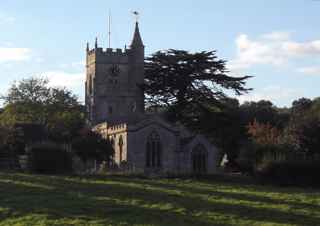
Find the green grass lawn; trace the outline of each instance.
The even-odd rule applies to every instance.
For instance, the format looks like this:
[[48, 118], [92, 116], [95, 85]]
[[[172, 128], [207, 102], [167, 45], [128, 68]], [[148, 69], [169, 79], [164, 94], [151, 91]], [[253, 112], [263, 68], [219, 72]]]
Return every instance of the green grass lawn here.
[[154, 225], [161, 226], [190, 225], [194, 226], [217, 225], [310, 225], [315, 226], [320, 224], [320, 191], [300, 188], [283, 188], [226, 181], [220, 178], [208, 180], [159, 179], [154, 180], [114, 176], [88, 177], [44, 176], [24, 174], [12, 174], [0, 173], [0, 225], [28, 225], [32, 226], [39, 225]]

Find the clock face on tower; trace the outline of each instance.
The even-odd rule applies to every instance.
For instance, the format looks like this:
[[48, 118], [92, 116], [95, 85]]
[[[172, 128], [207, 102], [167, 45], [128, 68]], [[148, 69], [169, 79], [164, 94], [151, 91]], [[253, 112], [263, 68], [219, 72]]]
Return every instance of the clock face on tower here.
[[118, 65], [115, 64], [113, 65], [109, 68], [109, 74], [114, 77], [118, 76], [120, 73], [120, 69]]

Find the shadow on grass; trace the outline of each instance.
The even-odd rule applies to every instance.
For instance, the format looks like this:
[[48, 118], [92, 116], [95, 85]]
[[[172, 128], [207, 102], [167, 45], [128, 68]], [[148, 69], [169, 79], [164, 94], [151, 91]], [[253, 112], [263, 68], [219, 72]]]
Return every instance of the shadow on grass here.
[[[8, 182], [0, 182], [0, 208], [9, 209], [0, 213], [0, 222], [11, 218], [15, 218], [27, 216], [31, 214], [45, 215], [46, 219], [54, 221], [62, 218], [73, 219], [79, 219], [88, 222], [98, 221], [103, 225], [111, 224], [112, 225], [132, 225], [137, 224], [142, 225], [173, 225], [203, 225], [213, 225], [207, 219], [195, 218], [182, 213], [177, 213], [171, 209], [163, 209], [155, 203], [137, 199], [136, 194], [141, 198], [142, 194], [138, 191], [131, 191], [132, 195], [125, 196], [123, 195], [125, 188], [120, 188], [116, 186], [112, 186], [107, 188], [99, 185], [86, 188], [80, 183], [72, 183], [73, 188], [78, 187], [77, 190], [70, 189], [70, 190], [65, 189], [65, 184], [61, 187], [53, 190], [49, 190], [38, 187], [30, 187], [25, 184], [17, 184]], [[227, 224], [216, 222], [218, 226]], [[113, 196], [109, 194], [106, 190], [112, 191]], [[102, 197], [102, 188], [105, 190]], [[47, 186], [44, 182], [43, 187]]]
[[[189, 182], [185, 183], [182, 179], [180, 182], [184, 184], [179, 184], [166, 181], [148, 180], [144, 181], [136, 179], [122, 178], [118, 178], [114, 177], [112, 180], [122, 182], [133, 182], [143, 185], [145, 184], [168, 190], [187, 192], [193, 194], [207, 195], [220, 197], [224, 197], [229, 199], [233, 199], [245, 201], [267, 203], [276, 205], [279, 204], [289, 205], [293, 209], [311, 209], [320, 212], [320, 202], [317, 204], [308, 203], [304, 202], [300, 202], [282, 199], [277, 199], [266, 196], [269, 192], [284, 193], [286, 192], [282, 191], [280, 192], [269, 186], [268, 188], [253, 184], [244, 186], [234, 183], [227, 186], [225, 185], [221, 188], [230, 186], [229, 187], [233, 189], [233, 191], [222, 191], [217, 189], [217, 181], [213, 182], [198, 180], [201, 184], [206, 183], [207, 188], [211, 185], [211, 189], [205, 188], [197, 188], [193, 186], [193, 182]], [[258, 194], [247, 194], [242, 191], [245, 190], [252, 191], [256, 191], [258, 190], [262, 193]], [[298, 188], [299, 192], [295, 190], [291, 193], [296, 194], [300, 194], [302, 193], [300, 188]], [[241, 189], [242, 192], [235, 192], [234, 189]], [[286, 194], [290, 193], [288, 187]], [[315, 190], [311, 190], [311, 194], [315, 192]], [[319, 191], [316, 192], [320, 195]], [[304, 194], [307, 192], [305, 190]]]
[[[318, 216], [307, 215], [268, 208], [263, 206], [253, 207], [239, 203], [225, 202], [224, 199], [250, 201], [277, 204], [274, 200], [266, 197], [225, 192], [186, 187], [169, 183], [165, 184], [152, 180], [131, 179], [120, 177], [105, 178], [99, 177], [70, 177], [22, 175], [23, 174], [0, 175], [0, 207], [11, 209], [8, 213], [0, 216], [1, 221], [15, 214], [22, 215], [27, 215], [31, 213], [47, 214], [49, 219], [70, 218], [79, 218], [87, 221], [98, 219], [104, 224], [119, 224], [124, 223], [128, 224], [177, 225], [230, 225], [227, 218], [231, 217], [239, 221], [239, 225], [251, 222], [290, 223], [301, 225], [317, 225], [320, 219]], [[209, 194], [214, 196], [214, 200], [207, 201], [196, 196]], [[27, 183], [14, 184], [14, 180], [22, 181]], [[297, 208], [298, 204], [289, 203], [293, 208]], [[40, 186], [29, 186], [33, 183]], [[46, 187], [53, 188], [48, 190]]]

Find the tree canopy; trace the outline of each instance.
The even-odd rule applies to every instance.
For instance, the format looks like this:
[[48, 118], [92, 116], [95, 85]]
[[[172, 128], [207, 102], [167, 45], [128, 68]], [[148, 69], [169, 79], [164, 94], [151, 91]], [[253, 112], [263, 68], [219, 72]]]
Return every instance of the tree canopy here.
[[145, 81], [144, 88], [148, 105], [163, 105], [170, 106], [174, 105], [185, 106], [185, 104], [194, 104], [204, 106], [211, 104], [215, 105], [227, 96], [225, 92], [227, 90], [234, 91], [238, 96], [251, 90], [244, 87], [249, 76], [235, 77], [230, 76], [226, 67], [226, 61], [219, 59], [216, 55], [216, 51], [207, 51], [192, 53], [182, 50], [175, 50], [171, 49], [166, 51], [158, 51], [146, 59], [145, 64]]
[[84, 124], [84, 114], [83, 108], [79, 102], [77, 97], [70, 91], [64, 88], [55, 88], [49, 87], [47, 78], [30, 78], [28, 79], [24, 79], [13, 84], [9, 89], [7, 94], [1, 97], [5, 105], [3, 111], [0, 115], [0, 125], [8, 127], [12, 127], [18, 123], [37, 124], [44, 126], [48, 131], [52, 139], [56, 140], [71, 139], [72, 135], [76, 133]]
[[246, 80], [251, 76], [233, 77], [228, 75], [228, 71], [226, 67], [226, 61], [217, 58], [215, 51], [207, 51], [192, 53], [182, 50], [175, 50], [171, 49], [166, 51], [158, 51], [146, 59], [145, 64], [145, 83], [143, 87], [145, 92], [147, 106], [161, 106], [167, 108], [169, 114], [169, 118], [174, 121], [178, 121], [191, 127], [199, 127], [201, 119], [206, 119], [209, 112], [215, 112], [223, 107], [228, 98], [227, 91], [232, 91], [239, 95], [247, 92], [251, 89], [245, 88]]
[[99, 134], [90, 130], [84, 130], [86, 129], [82, 130], [82, 134], [73, 140], [72, 145], [73, 149], [74, 149], [76, 154], [86, 163], [89, 159], [98, 159], [108, 161], [110, 161], [114, 151], [113, 147], [109, 139], [104, 138]]

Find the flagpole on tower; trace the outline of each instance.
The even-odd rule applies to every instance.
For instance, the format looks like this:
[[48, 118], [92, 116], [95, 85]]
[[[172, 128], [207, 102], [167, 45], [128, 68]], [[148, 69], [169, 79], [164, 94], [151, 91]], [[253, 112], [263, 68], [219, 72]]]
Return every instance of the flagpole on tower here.
[[108, 26], [108, 47], [111, 48], [111, 10], [109, 10]]

